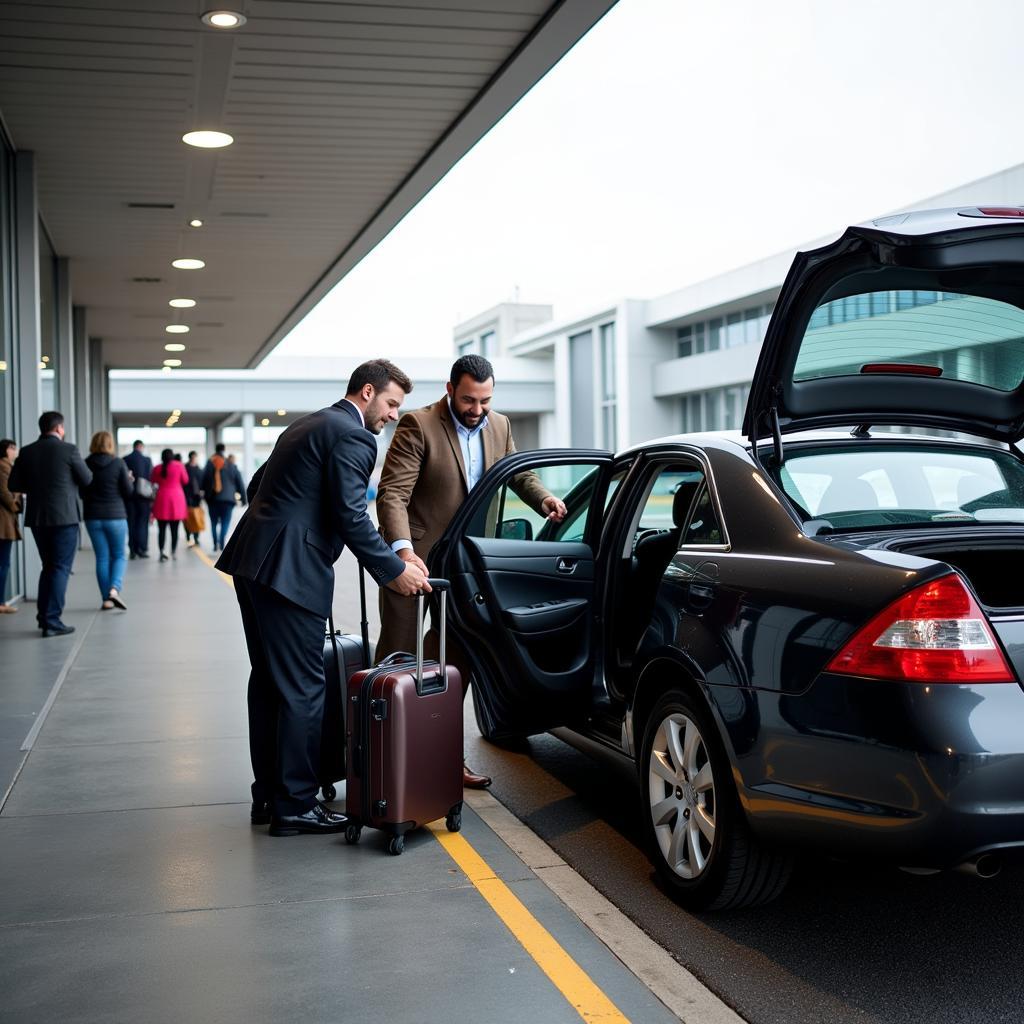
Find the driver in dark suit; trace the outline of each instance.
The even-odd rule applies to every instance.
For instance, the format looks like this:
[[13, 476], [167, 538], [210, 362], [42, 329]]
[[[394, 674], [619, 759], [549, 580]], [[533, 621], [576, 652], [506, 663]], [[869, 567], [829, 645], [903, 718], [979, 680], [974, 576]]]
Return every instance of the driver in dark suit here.
[[351, 376], [344, 400], [297, 420], [281, 435], [268, 461], [255, 474], [249, 488], [250, 505], [217, 562], [217, 568], [233, 577], [251, 664], [248, 697], [250, 748], [254, 776], [251, 819], [254, 824], [269, 823], [272, 836], [341, 832], [348, 820], [317, 802], [319, 750], [325, 683], [322, 658], [325, 624], [333, 603], [334, 565], [346, 545], [378, 584], [406, 596], [430, 589], [422, 562], [404, 562], [383, 542], [367, 513], [366, 488], [378, 454], [375, 436], [397, 413], [412, 384], [403, 372], [386, 360], [373, 360], [360, 365]]

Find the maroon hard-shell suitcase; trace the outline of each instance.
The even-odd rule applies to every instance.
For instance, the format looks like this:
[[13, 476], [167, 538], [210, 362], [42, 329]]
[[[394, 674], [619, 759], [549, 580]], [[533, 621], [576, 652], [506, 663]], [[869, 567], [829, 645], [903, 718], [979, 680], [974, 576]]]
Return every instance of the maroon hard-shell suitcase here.
[[440, 593], [440, 662], [423, 660], [424, 595], [418, 596], [418, 642], [416, 655], [394, 653], [376, 668], [354, 674], [348, 682], [346, 813], [351, 821], [345, 835], [349, 843], [358, 842], [363, 826], [381, 830], [389, 836], [388, 853], [402, 854], [405, 832], [443, 817], [450, 832], [460, 830], [463, 793], [463, 696], [461, 676], [455, 667], [445, 665], [445, 634], [448, 581], [430, 579], [431, 588]]

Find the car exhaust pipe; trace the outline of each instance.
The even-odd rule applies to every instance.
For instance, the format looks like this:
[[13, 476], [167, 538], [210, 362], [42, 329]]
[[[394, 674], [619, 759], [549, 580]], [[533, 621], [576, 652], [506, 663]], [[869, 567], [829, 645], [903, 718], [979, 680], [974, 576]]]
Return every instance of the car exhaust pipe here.
[[994, 878], [1001, 871], [1002, 865], [1001, 857], [993, 853], [985, 853], [957, 865], [955, 870], [978, 877], [986, 879]]

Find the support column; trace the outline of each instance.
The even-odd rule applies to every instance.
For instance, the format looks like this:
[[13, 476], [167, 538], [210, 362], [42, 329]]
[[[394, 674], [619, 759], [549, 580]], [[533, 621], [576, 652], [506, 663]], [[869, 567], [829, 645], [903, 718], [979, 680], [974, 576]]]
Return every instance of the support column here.
[[[42, 410], [41, 382], [40, 378], [41, 342], [39, 262], [39, 225], [34, 157], [34, 153], [23, 151], [15, 154], [15, 276], [17, 299], [16, 333], [12, 343], [18, 396], [17, 440], [20, 446], [34, 441], [39, 437], [38, 420]], [[25, 598], [35, 600], [41, 563], [34, 543], [26, 537], [26, 543], [15, 545], [15, 552], [23, 557], [22, 576]]]
[[57, 407], [64, 415], [67, 440], [77, 445], [82, 452], [86, 453], [91, 435], [84, 436], [79, 433], [76, 412], [77, 404], [74, 386], [75, 372], [72, 304], [69, 261], [65, 256], [57, 259], [56, 322], [55, 358], [56, 362], [56, 389], [59, 400]]
[[243, 433], [242, 471], [246, 480], [250, 479], [254, 471], [254, 435], [255, 417], [252, 412], [244, 412], [241, 417]]
[[[74, 306], [72, 313], [72, 326], [74, 361], [74, 379], [72, 385], [75, 404], [75, 436], [80, 439], [91, 438], [92, 432], [92, 419], [90, 395], [90, 378], [89, 341], [87, 333], [86, 307]], [[79, 447], [84, 448], [84, 442], [79, 442]]]
[[105, 373], [103, 364], [102, 339], [98, 338], [89, 338], [88, 342], [89, 360], [89, 378], [91, 422], [88, 429], [92, 432], [105, 428], [104, 402], [105, 392]]

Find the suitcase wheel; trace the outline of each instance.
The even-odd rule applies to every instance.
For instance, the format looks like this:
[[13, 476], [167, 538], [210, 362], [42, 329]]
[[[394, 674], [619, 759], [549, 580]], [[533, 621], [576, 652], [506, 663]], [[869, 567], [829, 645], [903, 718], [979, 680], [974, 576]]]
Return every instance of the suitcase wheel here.
[[457, 812], [449, 812], [445, 820], [447, 831], [455, 833], [461, 831], [462, 823], [462, 818], [461, 811]]
[[346, 842], [351, 845], [357, 844], [360, 839], [362, 830], [360, 826], [350, 824], [347, 827], [345, 833]]
[[403, 853], [405, 846], [404, 836], [398, 835], [399, 836], [394, 836], [388, 841], [387, 850], [389, 854], [396, 856], [400, 855]]
[[337, 796], [337, 792], [336, 787], [332, 784], [329, 783], [322, 786], [322, 793], [324, 800], [329, 802], [335, 800]]

